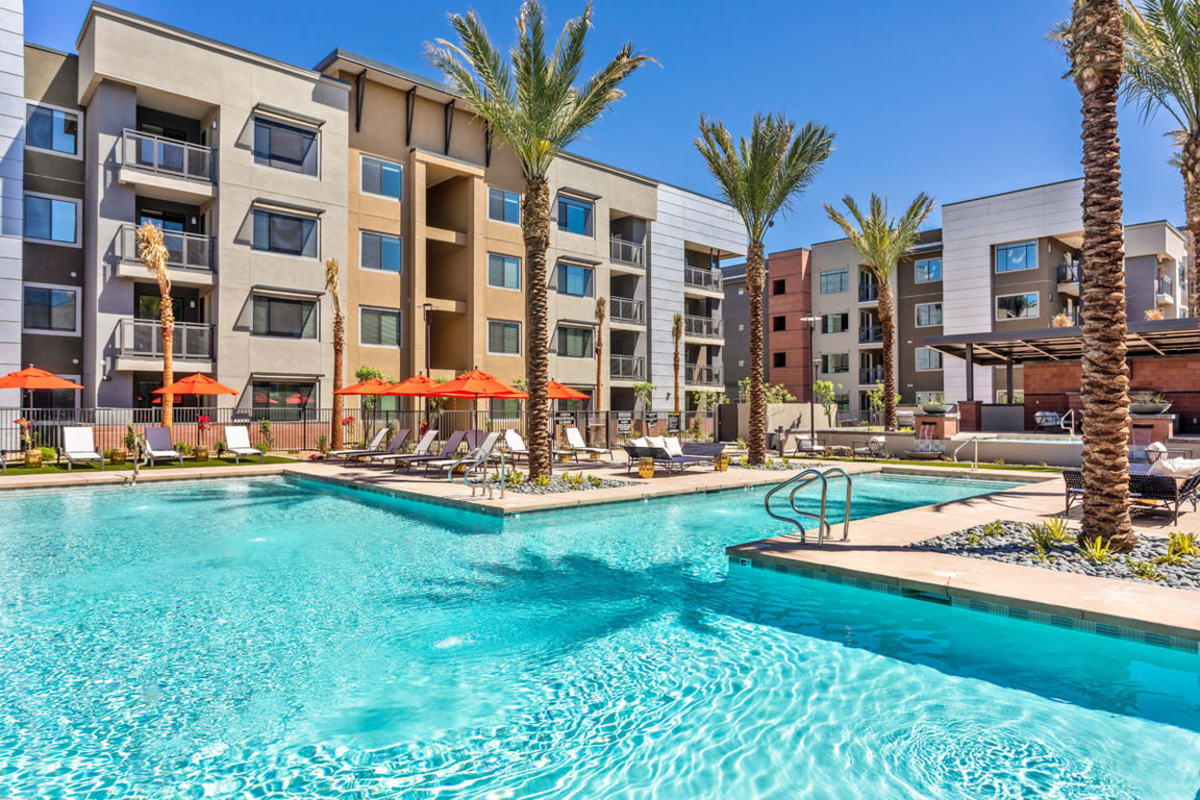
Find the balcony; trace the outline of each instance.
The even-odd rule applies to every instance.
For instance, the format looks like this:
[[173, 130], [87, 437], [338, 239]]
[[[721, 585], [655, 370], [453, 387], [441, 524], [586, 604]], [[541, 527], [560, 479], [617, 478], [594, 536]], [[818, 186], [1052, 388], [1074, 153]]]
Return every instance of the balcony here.
[[[167, 264], [172, 282], [176, 284], [210, 286], [214, 283], [213, 272], [213, 239], [208, 235], [163, 230], [163, 240], [168, 252]], [[117, 272], [118, 277], [146, 278], [150, 273], [138, 256], [137, 247], [137, 226], [130, 223], [120, 226], [116, 245], [119, 261]]]
[[859, 336], [858, 340], [860, 344], [873, 344], [882, 342], [882, 325], [875, 325], [863, 326], [859, 328]]
[[1156, 305], [1173, 305], [1175, 301], [1174, 283], [1170, 276], [1162, 276], [1157, 279], [1156, 284]]
[[1058, 291], [1065, 294], [1078, 297], [1080, 292], [1080, 288], [1081, 268], [1078, 262], [1060, 264], [1057, 269], [1057, 277]]
[[[161, 369], [163, 354], [161, 324], [158, 320], [124, 318], [119, 321], [115, 337], [116, 367], [117, 371], [150, 370]], [[211, 371], [211, 355], [212, 325], [207, 323], [186, 323], [180, 322], [175, 324], [173, 344], [174, 360], [187, 362], [188, 369], [199, 371]]]
[[634, 267], [645, 270], [645, 258], [644, 245], [623, 239], [613, 235], [610, 239], [610, 260], [617, 264]]
[[610, 380], [617, 381], [617, 380], [634, 381], [645, 380], [645, 365], [644, 358], [640, 356], [612, 355], [610, 359]]
[[860, 284], [858, 288], [858, 303], [876, 302], [878, 298], [878, 288], [877, 284], [872, 282], [867, 284]]
[[859, 369], [859, 385], [872, 385], [883, 380], [884, 377], [882, 365], [876, 365]]
[[208, 147], [124, 128], [118, 151], [119, 170], [117, 178], [120, 183], [135, 185], [142, 195], [163, 199], [199, 203], [214, 197], [214, 166], [213, 150]]
[[684, 329], [685, 335], [693, 338], [716, 339], [722, 339], [722, 329], [721, 320], [710, 317], [694, 315], [684, 315]]
[[613, 296], [609, 300], [610, 318], [612, 322], [626, 323], [638, 325], [643, 325], [645, 320], [644, 311], [644, 301], [635, 299]]
[[684, 283], [685, 289], [697, 289], [705, 292], [722, 293], [721, 275], [719, 271], [711, 269], [701, 268], [685, 265], [684, 272]]
[[686, 364], [685, 369], [685, 383], [691, 385], [724, 386], [722, 367], [715, 365], [706, 365]]

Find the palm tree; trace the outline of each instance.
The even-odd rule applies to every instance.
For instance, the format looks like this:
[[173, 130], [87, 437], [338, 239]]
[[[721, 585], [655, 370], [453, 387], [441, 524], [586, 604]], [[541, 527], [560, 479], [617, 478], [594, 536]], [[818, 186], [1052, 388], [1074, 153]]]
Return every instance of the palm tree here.
[[679, 413], [680, 407], [680, 382], [679, 378], [681, 357], [680, 356], [680, 344], [683, 333], [683, 317], [681, 313], [676, 313], [673, 318], [672, 328], [673, 348], [674, 388], [674, 411]]
[[546, 52], [545, 12], [538, 0], [525, 0], [517, 17], [518, 39], [511, 51], [511, 64], [494, 46], [476, 13], [450, 14], [450, 23], [458, 37], [457, 45], [441, 38], [425, 47], [429, 58], [444, 73], [488, 129], [496, 133], [520, 160], [525, 180], [521, 220], [527, 263], [526, 298], [526, 376], [529, 381], [529, 478], [549, 474], [551, 464], [549, 427], [546, 251], [550, 233], [550, 198], [546, 174], [554, 159], [624, 93], [619, 86], [635, 69], [652, 60], [626, 43], [613, 59], [576, 88], [585, 52], [585, 38], [592, 21], [592, 4], [586, 5], [582, 16], [567, 22], [551, 55]]
[[710, 122], [702, 116], [700, 122], [700, 134], [695, 143], [725, 197], [742, 219], [748, 235], [746, 282], [749, 295], [750, 351], [750, 408], [748, 462], [756, 466], [764, 463], [766, 454], [766, 413], [764, 392], [762, 307], [765, 270], [763, 240], [775, 217], [781, 212], [786, 212], [811, 183], [832, 151], [834, 134], [811, 121], [797, 132], [795, 124], [780, 114], [766, 115], [759, 113], [754, 116], [750, 139], [740, 138], [738, 144], [720, 121]]
[[1129, 518], [1128, 439], [1130, 428], [1126, 350], [1127, 319], [1125, 294], [1122, 202], [1116, 106], [1124, 59], [1125, 28], [1119, 0], [1074, 0], [1072, 19], [1066, 37], [1073, 78], [1082, 100], [1082, 129], [1084, 174], [1081, 294], [1081, 324], [1083, 344], [1081, 397], [1083, 440], [1082, 463], [1084, 490], [1080, 543], [1103, 540], [1118, 552], [1129, 552], [1137, 542]]
[[603, 340], [603, 327], [606, 317], [606, 311], [607, 299], [602, 296], [596, 299], [595, 308], [596, 332], [594, 351], [596, 363], [596, 373], [594, 407], [597, 412], [602, 410], [601, 394], [602, 384]]
[[916, 240], [920, 226], [932, 211], [934, 200], [923, 192], [916, 196], [899, 220], [889, 216], [887, 200], [872, 193], [866, 217], [850, 195], [842, 199], [854, 222], [848, 219], [830, 205], [823, 204], [828, 216], [841, 228], [877, 283], [877, 313], [882, 331], [883, 403], [885, 430], [894, 430], [897, 426], [896, 411], [895, 336], [895, 311], [890, 279], [900, 260]]
[[[1126, 44], [1121, 90], [1127, 102], [1137, 102], [1144, 119], [1150, 120], [1160, 108], [1168, 113], [1180, 128], [1171, 133], [1179, 149], [1172, 163], [1179, 167], [1183, 180], [1187, 228], [1192, 238], [1192, 253], [1200, 239], [1200, 4], [1178, 0], [1145, 0], [1142, 9], [1128, 2], [1122, 18]], [[1200, 271], [1193, 257], [1188, 276], [1188, 305], [1191, 315], [1200, 312]]]
[[[172, 286], [167, 267], [168, 251], [164, 244], [162, 230], [147, 220], [138, 228], [136, 236], [139, 257], [156, 279], [160, 290], [160, 322], [163, 356], [163, 386], [170, 386], [173, 382], [173, 338], [175, 321], [171, 291]], [[167, 392], [162, 395], [162, 424], [170, 430], [173, 425], [173, 393]]]
[[334, 351], [332, 411], [330, 435], [330, 449], [335, 450], [343, 449], [342, 437], [343, 399], [337, 392], [343, 388], [343, 359], [345, 342], [344, 327], [344, 316], [340, 301], [339, 284], [339, 265], [336, 259], [330, 258], [325, 261], [325, 286], [332, 299], [334, 309], [333, 322], [333, 347]]

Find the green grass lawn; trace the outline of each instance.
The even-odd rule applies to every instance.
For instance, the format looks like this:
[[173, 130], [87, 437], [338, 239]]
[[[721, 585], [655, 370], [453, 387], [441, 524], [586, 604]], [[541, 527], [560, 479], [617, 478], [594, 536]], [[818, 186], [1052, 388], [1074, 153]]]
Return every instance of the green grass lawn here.
[[[28, 475], [70, 474], [89, 472], [101, 472], [98, 463], [76, 464], [72, 471], [68, 471], [64, 460], [63, 464], [46, 463], [40, 468], [29, 468], [8, 464], [7, 476]], [[232, 457], [220, 459], [210, 459], [201, 461], [185, 458], [183, 468], [206, 467], [232, 467], [263, 463], [256, 457], [242, 458], [240, 464], [235, 464]], [[142, 466], [142, 471], [163, 471], [180, 469], [178, 461], [167, 462], [163, 461], [153, 466]], [[277, 456], [268, 456], [264, 459], [266, 464], [294, 463], [296, 459]], [[132, 464], [127, 462], [121, 465], [106, 464], [105, 471], [132, 470]]]
[[[797, 460], [859, 462], [868, 461], [882, 464], [967, 469], [971, 466], [970, 462], [952, 462], [932, 460], [874, 459], [855, 459], [840, 457], [816, 457], [812, 458], [788, 456], [788, 460]], [[986, 463], [980, 462], [977, 467], [981, 470], [1012, 470], [1058, 474], [1062, 473], [1063, 467], [1047, 466], [1030, 466], [1014, 464], [1004, 464]]]

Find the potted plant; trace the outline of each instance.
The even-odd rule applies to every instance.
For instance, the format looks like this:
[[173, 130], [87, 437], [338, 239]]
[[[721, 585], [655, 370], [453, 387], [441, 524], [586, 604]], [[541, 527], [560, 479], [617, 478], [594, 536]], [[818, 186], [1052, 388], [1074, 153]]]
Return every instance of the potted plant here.
[[[198, 438], [198, 442], [203, 442], [204, 437], [203, 433], [207, 431], [211, 426], [211, 418], [207, 416], [201, 415], [197, 417], [197, 426], [199, 434]], [[193, 450], [194, 457], [197, 462], [209, 461], [210, 456], [208, 447], [202, 443], [198, 443]]]
[[930, 400], [922, 404], [921, 408], [924, 413], [932, 415], [942, 415], [946, 414], [949, 408], [944, 402], [944, 396], [939, 393], [932, 396]]
[[25, 418], [17, 418], [14, 422], [17, 426], [20, 432], [20, 438], [24, 453], [24, 463], [26, 467], [33, 468], [38, 468], [42, 466], [43, 460], [41, 450], [34, 446], [31, 430], [31, 421]]
[[1162, 394], [1149, 391], [1140, 391], [1131, 393], [1130, 413], [1135, 414], [1151, 415], [1164, 414], [1170, 409], [1171, 403], [1165, 400]]

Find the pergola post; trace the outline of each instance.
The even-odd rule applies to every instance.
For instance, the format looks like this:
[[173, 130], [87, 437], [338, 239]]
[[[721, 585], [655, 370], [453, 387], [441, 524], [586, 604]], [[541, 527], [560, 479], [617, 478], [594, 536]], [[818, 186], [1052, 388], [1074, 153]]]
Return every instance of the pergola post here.
[[1014, 376], [1014, 363], [1012, 357], [1010, 356], [1006, 358], [1005, 371], [1006, 379], [1007, 401], [1010, 405], [1015, 403]]
[[974, 393], [974, 357], [973, 344], [969, 342], [965, 345], [966, 367], [966, 399], [969, 403], [975, 400]]

